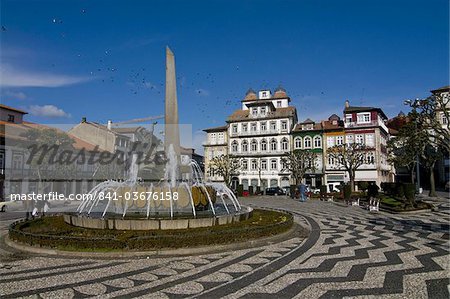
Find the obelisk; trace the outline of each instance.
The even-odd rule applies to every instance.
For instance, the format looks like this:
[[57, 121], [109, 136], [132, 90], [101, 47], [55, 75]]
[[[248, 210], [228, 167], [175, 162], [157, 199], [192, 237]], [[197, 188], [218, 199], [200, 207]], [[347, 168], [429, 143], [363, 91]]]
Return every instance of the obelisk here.
[[180, 159], [180, 141], [179, 130], [178, 107], [176, 85], [175, 60], [173, 53], [167, 45], [166, 50], [166, 68], [165, 101], [165, 151], [166, 155], [171, 156], [174, 154], [176, 158], [176, 174], [173, 174], [178, 180], [180, 175], [179, 171]]

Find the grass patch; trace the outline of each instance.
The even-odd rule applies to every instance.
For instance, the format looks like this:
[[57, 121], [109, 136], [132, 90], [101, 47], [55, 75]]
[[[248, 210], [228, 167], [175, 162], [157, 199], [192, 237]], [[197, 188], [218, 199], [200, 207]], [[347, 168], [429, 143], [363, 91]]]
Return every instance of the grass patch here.
[[251, 218], [240, 222], [224, 225], [200, 228], [173, 230], [151, 230], [145, 231], [88, 229], [70, 225], [65, 222], [62, 216], [51, 216], [14, 224], [9, 228], [9, 235], [11, 239], [34, 246], [40, 246], [75, 251], [116, 251], [129, 250], [133, 251], [167, 248], [177, 248], [221, 244], [225, 244], [274, 235], [287, 231], [293, 224], [293, 218], [290, 214], [274, 211], [255, 209]]

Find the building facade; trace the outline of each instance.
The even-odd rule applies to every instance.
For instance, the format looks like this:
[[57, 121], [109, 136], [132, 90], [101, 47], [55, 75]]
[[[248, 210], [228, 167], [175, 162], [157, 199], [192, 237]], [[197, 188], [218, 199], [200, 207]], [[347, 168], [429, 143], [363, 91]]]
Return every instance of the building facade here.
[[216, 182], [223, 182], [224, 178], [216, 173], [211, 166], [211, 160], [216, 157], [228, 154], [228, 126], [226, 125], [224, 126], [216, 127], [203, 130], [206, 132], [206, 140], [203, 144], [204, 148], [204, 169], [205, 179], [209, 181]]
[[278, 87], [273, 94], [268, 90], [262, 90], [257, 93], [250, 89], [241, 103], [241, 109], [235, 111], [227, 120], [228, 126], [229, 146], [228, 153], [242, 158], [242, 166], [239, 176], [232, 179], [235, 188], [239, 183], [243, 185], [244, 190], [248, 190], [251, 185], [255, 191], [258, 186], [262, 189], [274, 186], [290, 186], [290, 172], [283, 167], [281, 160], [284, 155], [292, 150], [291, 141], [291, 132], [297, 121], [296, 107], [290, 106], [290, 99], [284, 89]]
[[312, 187], [316, 188], [320, 186], [324, 183], [324, 167], [323, 144], [323, 129], [321, 123], [317, 123], [307, 118], [304, 122], [297, 124], [292, 132], [292, 139], [293, 151], [310, 151], [316, 153], [316, 159], [310, 169], [305, 174], [304, 179], [304, 183]]

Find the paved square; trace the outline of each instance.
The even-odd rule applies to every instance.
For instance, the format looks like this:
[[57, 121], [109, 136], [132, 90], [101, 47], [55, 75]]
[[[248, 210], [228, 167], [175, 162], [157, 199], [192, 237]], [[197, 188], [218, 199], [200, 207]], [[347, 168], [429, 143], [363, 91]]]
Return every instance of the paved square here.
[[29, 297], [36, 298], [84, 298], [94, 296], [101, 298], [128, 298], [132, 297], [151, 298], [215, 298], [219, 297], [234, 298], [336, 298], [344, 297], [435, 298], [448, 298], [450, 279], [449, 258], [449, 203], [445, 202], [438, 203], [438, 211], [406, 215], [393, 215], [385, 213], [372, 213], [357, 207], [349, 207], [335, 203], [312, 201], [301, 203], [282, 197], [243, 199], [241, 204], [283, 209], [293, 212], [297, 222], [310, 228], [311, 232], [308, 239], [295, 238], [263, 247], [186, 257], [178, 257], [111, 259], [69, 258], [16, 254], [2, 250], [0, 269], [0, 298]]

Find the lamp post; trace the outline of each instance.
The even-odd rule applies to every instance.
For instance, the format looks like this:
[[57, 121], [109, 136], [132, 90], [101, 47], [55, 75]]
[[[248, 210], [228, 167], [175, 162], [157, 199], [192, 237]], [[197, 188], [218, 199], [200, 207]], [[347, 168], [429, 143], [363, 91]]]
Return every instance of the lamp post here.
[[[416, 153], [416, 190], [418, 194], [420, 190], [420, 166], [419, 155], [420, 154]], [[405, 100], [403, 104], [411, 107], [413, 107], [414, 114], [418, 113], [417, 112], [417, 108], [420, 104], [420, 99], [416, 98], [414, 101], [410, 100]], [[415, 128], [415, 132], [417, 135], [417, 121], [415, 118], [414, 122]]]

